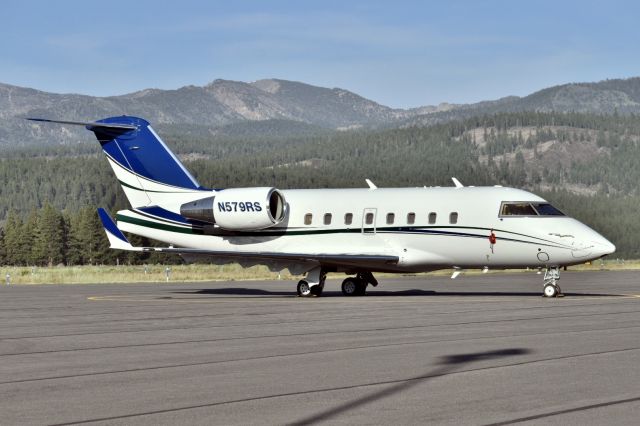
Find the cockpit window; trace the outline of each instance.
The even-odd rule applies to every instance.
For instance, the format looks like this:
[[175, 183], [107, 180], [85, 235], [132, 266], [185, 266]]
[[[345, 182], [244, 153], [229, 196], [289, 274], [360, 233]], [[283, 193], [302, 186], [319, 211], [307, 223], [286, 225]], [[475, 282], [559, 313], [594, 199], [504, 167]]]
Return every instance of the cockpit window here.
[[548, 203], [532, 202], [503, 202], [500, 211], [500, 216], [565, 216], [562, 212]]
[[533, 204], [533, 206], [540, 216], [564, 216], [564, 214], [559, 210], [550, 204], [546, 203], [536, 203], [538, 204]]
[[533, 208], [530, 203], [503, 203], [501, 210], [501, 216], [536, 216], [537, 214]]

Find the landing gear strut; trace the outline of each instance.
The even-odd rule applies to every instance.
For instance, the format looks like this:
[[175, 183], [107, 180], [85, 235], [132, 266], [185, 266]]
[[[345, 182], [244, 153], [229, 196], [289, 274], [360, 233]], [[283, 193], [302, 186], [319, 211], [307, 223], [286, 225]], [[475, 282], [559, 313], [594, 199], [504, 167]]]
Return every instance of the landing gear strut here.
[[374, 287], [378, 285], [378, 281], [374, 278], [371, 272], [360, 272], [354, 277], [349, 277], [344, 280], [342, 284], [341, 288], [343, 295], [348, 296], [365, 296], [367, 286], [370, 284]]
[[316, 267], [307, 273], [305, 279], [299, 281], [297, 285], [297, 293], [299, 297], [321, 296], [323, 291], [326, 277], [326, 272], [320, 267]]
[[559, 268], [557, 267], [551, 267], [546, 270], [543, 281], [543, 286], [544, 288], [543, 293], [544, 297], [561, 297], [562, 295], [561, 289], [558, 283], [560, 276]]

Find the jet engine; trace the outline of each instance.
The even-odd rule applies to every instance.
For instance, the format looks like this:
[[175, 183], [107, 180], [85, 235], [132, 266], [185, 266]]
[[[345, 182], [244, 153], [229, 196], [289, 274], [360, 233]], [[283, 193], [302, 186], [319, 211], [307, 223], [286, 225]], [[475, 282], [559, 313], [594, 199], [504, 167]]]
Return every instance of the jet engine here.
[[187, 218], [218, 225], [221, 228], [228, 230], [247, 231], [265, 229], [281, 223], [285, 219], [287, 212], [285, 198], [281, 192], [275, 188], [262, 187], [254, 188], [238, 188], [219, 190], [212, 196], [183, 204], [180, 208], [180, 214]]

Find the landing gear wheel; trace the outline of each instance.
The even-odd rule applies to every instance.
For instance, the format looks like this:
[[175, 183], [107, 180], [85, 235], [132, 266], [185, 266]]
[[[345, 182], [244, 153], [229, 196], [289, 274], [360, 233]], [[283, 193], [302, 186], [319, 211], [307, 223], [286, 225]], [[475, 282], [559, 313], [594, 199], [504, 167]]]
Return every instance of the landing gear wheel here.
[[323, 289], [324, 287], [324, 283], [311, 287], [310, 290], [311, 294], [318, 297], [322, 295]]
[[353, 278], [346, 278], [342, 283], [341, 289], [344, 296], [354, 296], [358, 295], [358, 292], [359, 282], [357, 279]]
[[310, 287], [308, 282], [304, 280], [300, 280], [297, 285], [297, 292], [298, 296], [303, 297], [308, 297], [308, 296], [312, 295], [312, 288]]
[[558, 284], [560, 277], [559, 267], [557, 266], [547, 267], [543, 280], [543, 297], [563, 297], [560, 287]]
[[559, 293], [559, 288], [556, 286], [552, 284], [546, 284], [544, 288], [544, 296], [547, 297], [551, 298], [552, 297], [556, 297]]
[[356, 295], [359, 296], [364, 296], [366, 292], [366, 289], [368, 285], [368, 283], [362, 280], [357, 280], [358, 285], [357, 286], [357, 290]]
[[348, 278], [343, 281], [341, 289], [344, 296], [362, 296], [365, 294], [366, 290], [368, 284], [364, 281], [357, 278]]

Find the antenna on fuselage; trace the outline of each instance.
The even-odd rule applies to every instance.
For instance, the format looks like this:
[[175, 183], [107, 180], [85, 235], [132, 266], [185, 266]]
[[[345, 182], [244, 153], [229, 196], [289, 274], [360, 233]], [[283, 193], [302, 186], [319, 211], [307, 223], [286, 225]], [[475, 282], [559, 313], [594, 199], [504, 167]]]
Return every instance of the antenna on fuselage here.
[[453, 177], [451, 178], [456, 188], [461, 188], [465, 186], [455, 177]]
[[454, 270], [450, 278], [453, 279], [455, 279], [465, 271], [462, 268], [458, 267], [454, 267]]

